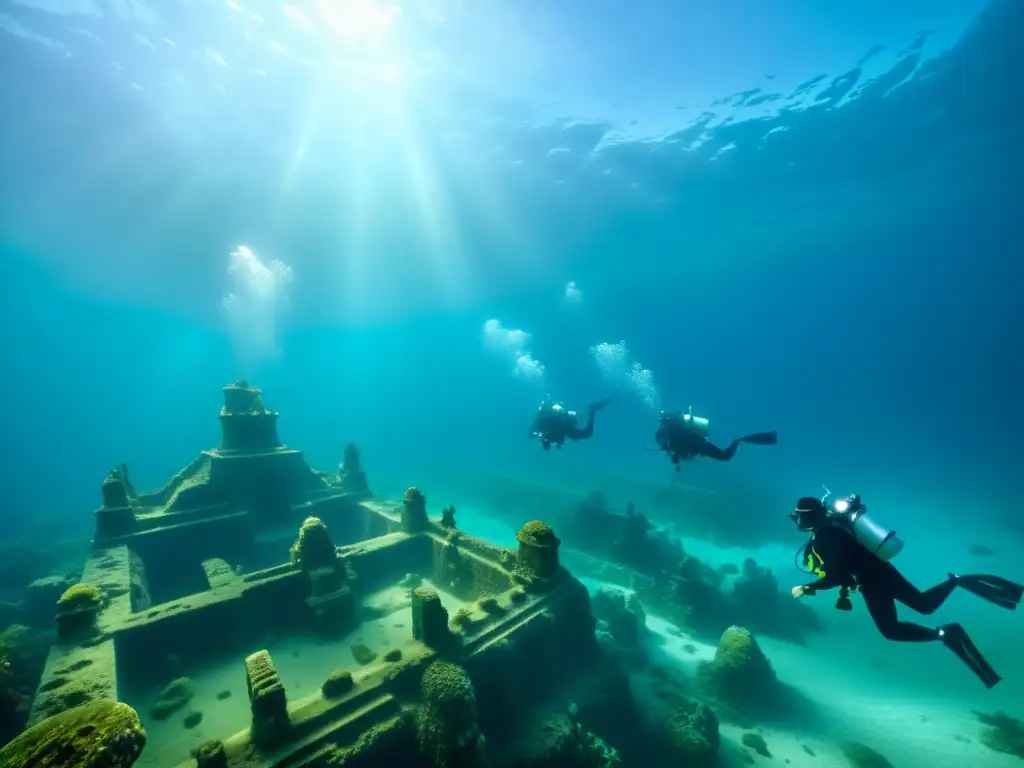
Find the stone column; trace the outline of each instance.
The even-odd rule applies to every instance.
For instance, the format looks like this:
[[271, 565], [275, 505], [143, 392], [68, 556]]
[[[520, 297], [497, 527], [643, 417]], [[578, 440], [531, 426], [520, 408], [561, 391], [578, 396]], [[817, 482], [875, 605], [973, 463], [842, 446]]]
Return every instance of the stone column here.
[[560, 542], [549, 525], [541, 521], [533, 521], [524, 525], [516, 535], [519, 545], [517, 569], [521, 574], [542, 579], [552, 579], [560, 572], [558, 550]]
[[251, 738], [254, 744], [261, 747], [271, 746], [283, 740], [290, 725], [285, 688], [281, 682], [268, 651], [262, 650], [249, 656], [245, 659], [248, 692], [252, 713]]
[[409, 487], [404, 495], [401, 516], [402, 529], [409, 534], [425, 530], [429, 527], [429, 521], [427, 516], [425, 496], [416, 487]]
[[103, 540], [133, 533], [135, 526], [135, 515], [131, 505], [127, 484], [122, 470], [114, 469], [106, 477], [101, 488], [102, 500], [102, 505], [96, 512], [96, 539]]
[[437, 592], [427, 588], [419, 588], [412, 591], [412, 599], [413, 635], [415, 639], [433, 648], [442, 648], [451, 643], [453, 636], [448, 626], [448, 612], [443, 606]]
[[220, 415], [222, 433], [218, 452], [224, 454], [259, 454], [271, 452], [281, 447], [276, 428], [278, 413], [267, 409], [262, 404], [260, 389], [249, 387], [246, 382], [240, 381], [224, 389], [224, 403]]

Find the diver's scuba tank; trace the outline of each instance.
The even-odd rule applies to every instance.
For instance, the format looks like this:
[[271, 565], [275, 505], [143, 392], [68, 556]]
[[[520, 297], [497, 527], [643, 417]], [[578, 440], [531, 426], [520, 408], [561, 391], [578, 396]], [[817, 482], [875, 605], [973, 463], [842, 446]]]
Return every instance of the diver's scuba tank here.
[[905, 544], [893, 530], [866, 515], [866, 507], [856, 493], [838, 500], [830, 508], [829, 516], [831, 520], [840, 524], [852, 533], [857, 541], [881, 560], [889, 561], [899, 554]]
[[692, 415], [692, 406], [690, 406], [687, 411], [682, 417], [683, 424], [688, 428], [703, 435], [707, 435], [709, 428], [709, 423], [708, 419]]

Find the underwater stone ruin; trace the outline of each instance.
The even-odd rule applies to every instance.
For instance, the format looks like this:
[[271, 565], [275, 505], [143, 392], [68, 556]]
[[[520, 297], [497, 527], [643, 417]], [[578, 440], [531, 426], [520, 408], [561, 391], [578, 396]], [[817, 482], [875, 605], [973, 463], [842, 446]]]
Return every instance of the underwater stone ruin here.
[[[107, 749], [119, 767], [133, 764], [142, 751], [145, 765], [266, 768], [303, 765], [479, 765], [486, 754], [494, 764], [521, 765], [553, 746], [537, 724], [553, 706], [564, 711], [566, 692], [583, 686], [605, 708], [622, 708], [624, 679], [601, 655], [587, 589], [559, 564], [559, 539], [546, 523], [535, 521], [521, 527], [516, 551], [500, 548], [457, 529], [454, 507], [431, 518], [423, 492], [411, 487], [398, 504], [373, 499], [355, 447], [349, 446], [337, 477], [309, 468], [300, 452], [282, 445], [277, 434], [277, 413], [263, 407], [260, 391], [240, 382], [225, 388], [220, 447], [203, 453], [154, 494], [137, 493], [123, 465], [104, 480], [93, 545], [80, 582], [63, 594], [57, 606], [58, 643], [52, 648], [32, 707], [28, 732], [3, 749], [12, 766], [33, 764], [29, 751], [61, 740], [31, 736], [85, 716], [60, 714], [112, 700], [136, 701], [130, 691], [164, 689], [150, 708], [137, 705], [142, 728], [150, 730], [150, 746], [140, 750], [138, 721], [121, 718], [121, 730], [90, 729], [65, 750]], [[248, 698], [248, 718], [239, 728], [209, 735], [192, 749], [170, 749], [155, 735], [175, 718], [191, 729], [204, 717], [188, 707], [192, 682], [181, 673], [191, 671], [201, 681], [205, 662], [227, 653], [238, 662], [230, 667]], [[295, 695], [264, 640], [273, 635], [318, 638], [320, 654], [339, 659], [319, 690]], [[383, 618], [401, 630], [388, 648], [351, 664], [347, 642], [369, 623]], [[582, 749], [600, 744], [577, 723], [560, 735]], [[389, 590], [401, 598], [391, 605], [371, 600]]]

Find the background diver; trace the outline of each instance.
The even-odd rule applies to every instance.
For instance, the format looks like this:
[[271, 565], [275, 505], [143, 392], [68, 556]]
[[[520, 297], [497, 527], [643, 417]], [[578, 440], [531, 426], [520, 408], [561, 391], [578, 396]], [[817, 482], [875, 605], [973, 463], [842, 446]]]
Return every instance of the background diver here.
[[963, 661], [989, 689], [1001, 679], [980, 653], [961, 625], [955, 623], [933, 628], [899, 620], [896, 605], [897, 600], [919, 614], [929, 615], [939, 608], [957, 586], [1001, 607], [1012, 610], [1020, 603], [1024, 587], [997, 576], [985, 575], [950, 575], [947, 580], [923, 592], [911, 584], [888, 560], [900, 551], [902, 543], [890, 529], [866, 517], [866, 509], [857, 495], [837, 501], [830, 511], [824, 500], [803, 496], [790, 516], [800, 530], [813, 534], [802, 551], [809, 570], [820, 577], [814, 582], [793, 587], [792, 594], [797, 598], [835, 587], [841, 588], [836, 608], [850, 611], [849, 590], [859, 590], [875, 624], [885, 639], [903, 642], [921, 642], [940, 641]]
[[685, 412], [663, 412], [659, 417], [659, 425], [655, 437], [659, 449], [669, 454], [678, 472], [680, 460], [702, 456], [721, 461], [732, 460], [740, 443], [747, 443], [761, 445], [777, 445], [777, 431], [757, 433], [735, 439], [727, 448], [723, 449], [711, 443], [707, 438], [708, 420], [692, 415], [692, 408]]
[[588, 406], [589, 416], [585, 427], [580, 428], [577, 423], [577, 412], [567, 410], [562, 403], [551, 403], [546, 401], [540, 406], [528, 436], [540, 439], [544, 450], [549, 450], [553, 444], [561, 449], [567, 438], [575, 441], [589, 439], [593, 434], [596, 413], [613, 400], [616, 396], [615, 394]]

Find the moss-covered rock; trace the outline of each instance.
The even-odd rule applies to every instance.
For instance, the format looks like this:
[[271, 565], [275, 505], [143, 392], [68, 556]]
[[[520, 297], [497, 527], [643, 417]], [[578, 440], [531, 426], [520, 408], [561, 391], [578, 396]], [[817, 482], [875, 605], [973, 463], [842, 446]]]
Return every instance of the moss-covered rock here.
[[300, 528], [297, 540], [290, 549], [291, 562], [299, 566], [305, 571], [334, 566], [337, 559], [337, 553], [333, 543], [330, 538], [326, 525], [318, 518], [311, 516], [305, 520]]
[[369, 664], [376, 660], [378, 654], [362, 643], [354, 643], [350, 645], [350, 650], [356, 663], [364, 666]]
[[550, 525], [540, 520], [526, 523], [519, 531], [518, 537], [521, 541], [525, 541], [536, 546], [551, 546], [558, 542], [558, 541]]
[[5, 743], [22, 730], [27, 719], [30, 696], [21, 687], [12, 669], [12, 665], [6, 649], [0, 637], [0, 743]]
[[61, 713], [42, 721], [20, 735], [0, 750], [0, 765], [4, 768], [126, 768], [134, 763], [141, 753], [146, 741], [146, 733], [140, 723], [136, 712], [128, 705], [105, 699], [94, 701]]
[[103, 594], [98, 586], [87, 583], [79, 583], [70, 587], [62, 594], [57, 603], [58, 612], [86, 609], [94, 609], [98, 610], [102, 607], [104, 599]]
[[769, 661], [752, 634], [744, 628], [734, 626], [727, 629], [721, 637], [713, 660], [700, 664], [697, 677], [698, 686], [705, 695], [719, 702], [735, 713], [756, 714], [770, 711], [784, 702], [784, 692]]
[[719, 724], [716, 715], [706, 704], [686, 700], [679, 703], [666, 717], [663, 724], [663, 734], [667, 753], [671, 757], [673, 765], [687, 766], [687, 768], [713, 768], [718, 765], [718, 755], [720, 744]]
[[335, 670], [329, 673], [327, 680], [323, 684], [321, 690], [325, 698], [335, 698], [343, 695], [354, 687], [354, 682], [351, 673], [347, 670]]
[[483, 737], [479, 730], [475, 693], [468, 674], [461, 666], [444, 661], [434, 661], [425, 669], [421, 683], [422, 704], [417, 721], [417, 733], [420, 751], [430, 764], [439, 768], [468, 768], [484, 764]]
[[985, 727], [980, 736], [980, 741], [992, 750], [1024, 759], [1024, 722], [1001, 711], [992, 714], [974, 713]]
[[68, 588], [61, 596], [57, 603], [56, 618], [58, 636], [63, 640], [81, 639], [95, 631], [97, 616], [104, 606], [104, 593], [94, 584], [80, 583]]
[[223, 742], [219, 740], [209, 740], [204, 742], [197, 748], [192, 753], [197, 765], [196, 768], [227, 768], [228, 762], [228, 757]]

